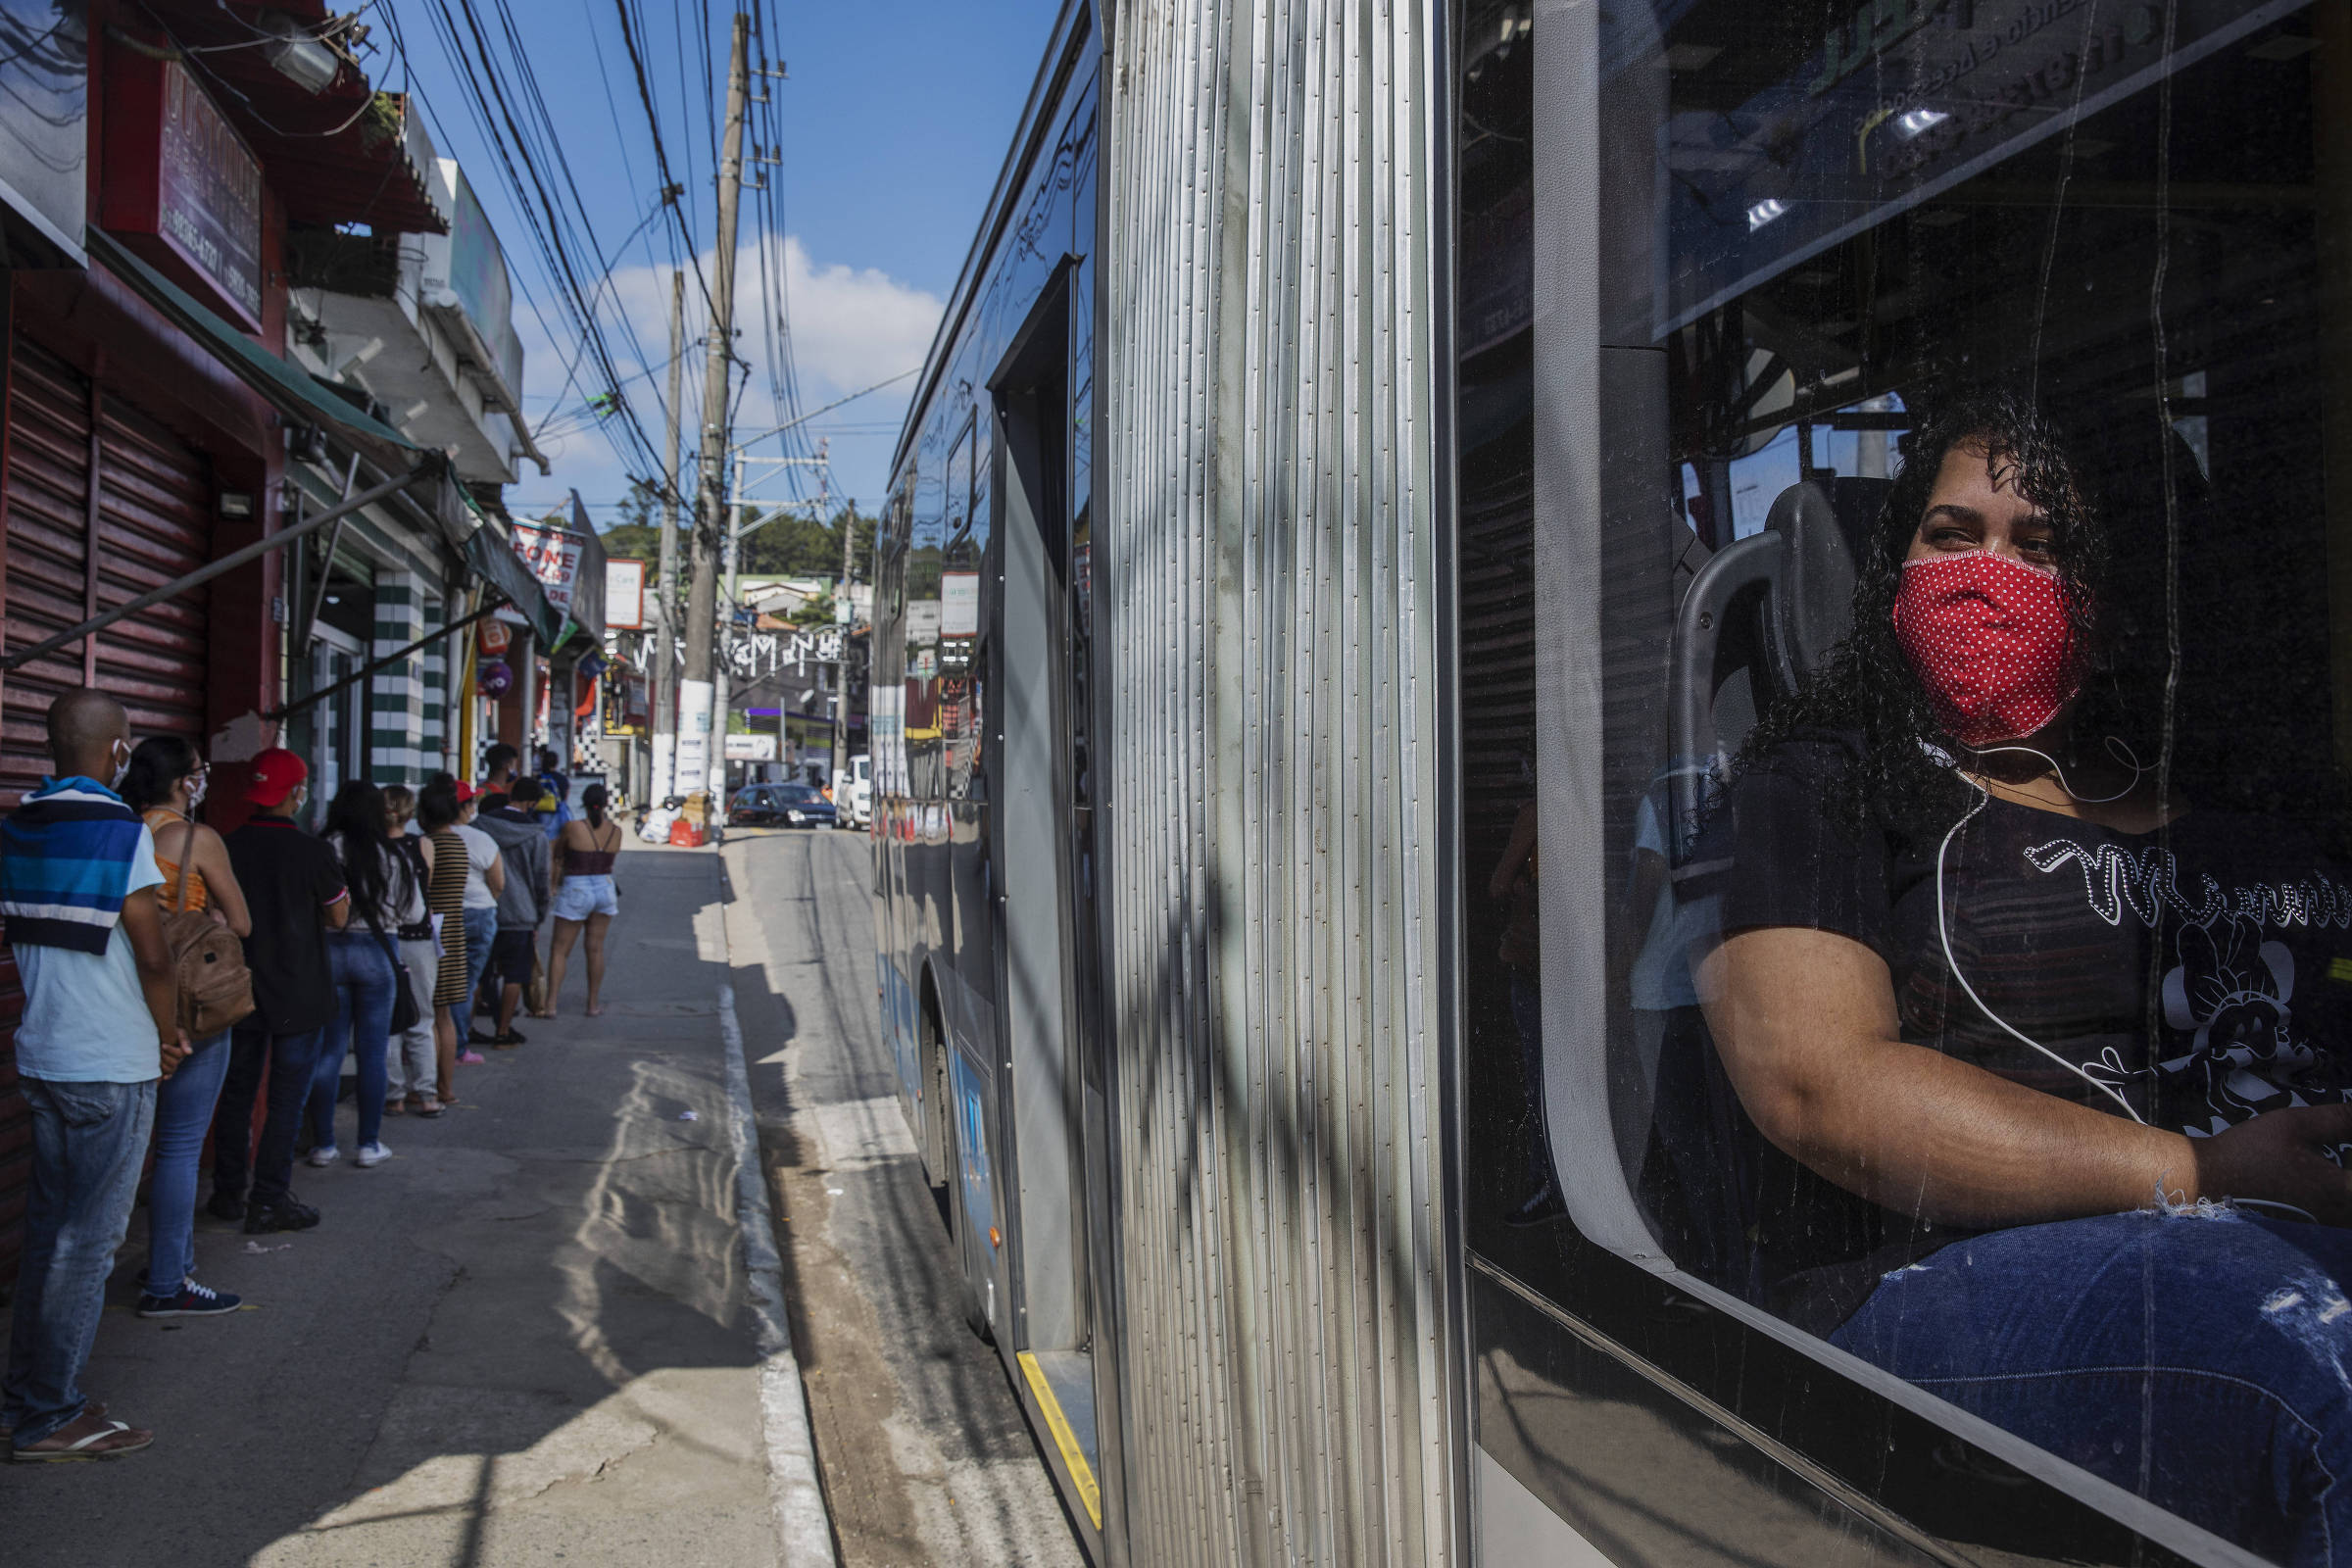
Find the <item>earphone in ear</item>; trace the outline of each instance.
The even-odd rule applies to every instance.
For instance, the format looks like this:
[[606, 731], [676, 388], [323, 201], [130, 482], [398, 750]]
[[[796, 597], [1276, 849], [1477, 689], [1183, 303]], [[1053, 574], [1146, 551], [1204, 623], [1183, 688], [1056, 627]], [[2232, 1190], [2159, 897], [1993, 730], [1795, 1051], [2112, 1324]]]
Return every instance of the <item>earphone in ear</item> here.
[[2105, 746], [2111, 758], [2132, 770], [2132, 778], [2123, 791], [2109, 797], [2089, 798], [2081, 796], [2068, 783], [2062, 765], [2053, 758], [2034, 748], [2016, 745], [2001, 745], [1975, 749], [1978, 755], [2016, 753], [2034, 757], [2048, 763], [2065, 793], [2080, 804], [2090, 805], [2110, 804], [2123, 799], [2137, 787], [2138, 780], [2153, 769], [2139, 763], [2129, 746], [2119, 738], [2111, 735], [2105, 738]]

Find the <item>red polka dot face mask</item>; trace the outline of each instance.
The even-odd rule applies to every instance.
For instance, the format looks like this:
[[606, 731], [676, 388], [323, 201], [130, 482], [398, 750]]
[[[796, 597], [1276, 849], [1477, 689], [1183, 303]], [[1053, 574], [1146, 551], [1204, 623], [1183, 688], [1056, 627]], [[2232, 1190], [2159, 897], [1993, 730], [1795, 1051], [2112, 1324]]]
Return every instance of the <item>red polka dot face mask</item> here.
[[1972, 551], [1907, 561], [1892, 614], [1895, 635], [1952, 738], [1973, 749], [2030, 736], [2049, 723], [2081, 687], [2081, 667], [2065, 586], [2056, 576], [1988, 552]]

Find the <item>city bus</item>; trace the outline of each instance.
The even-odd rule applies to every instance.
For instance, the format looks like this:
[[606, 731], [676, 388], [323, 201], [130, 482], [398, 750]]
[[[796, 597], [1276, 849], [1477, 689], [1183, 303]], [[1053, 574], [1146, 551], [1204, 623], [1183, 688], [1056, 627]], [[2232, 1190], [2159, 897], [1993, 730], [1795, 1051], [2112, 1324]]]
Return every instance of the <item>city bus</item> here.
[[1102, 1564], [2221, 1564], [2352, 1561], [2352, 1525], [2330, 1520], [2352, 1356], [2338, 1228], [2352, 977], [2352, 22], [2343, 0], [1499, 0], [1382, 6], [1065, 7], [906, 416], [874, 562], [872, 857], [879, 1003], [900, 1091], [961, 1267], [961, 1314], [1000, 1355], [1087, 1553]]

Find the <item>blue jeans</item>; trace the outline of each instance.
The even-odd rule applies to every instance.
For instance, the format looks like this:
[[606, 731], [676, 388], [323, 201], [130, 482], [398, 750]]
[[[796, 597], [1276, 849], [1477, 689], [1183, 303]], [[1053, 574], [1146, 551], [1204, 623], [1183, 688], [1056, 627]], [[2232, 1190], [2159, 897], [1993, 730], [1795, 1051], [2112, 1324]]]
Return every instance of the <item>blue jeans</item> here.
[[475, 997], [488, 966], [498, 927], [497, 908], [491, 907], [465, 909], [465, 931], [467, 948], [467, 980], [466, 997], [456, 1009], [457, 1037], [461, 1051], [466, 1046], [471, 1026]]
[[347, 930], [328, 934], [328, 952], [337, 1000], [336, 1016], [326, 1029], [315, 1069], [309, 1106], [315, 1141], [319, 1146], [335, 1145], [334, 1114], [342, 1062], [347, 1050], [356, 1054], [358, 1065], [358, 1143], [362, 1148], [379, 1140], [386, 1097], [386, 1059], [397, 978], [387, 942], [365, 930], [356, 934]]
[[[310, 1094], [322, 1029], [272, 1036], [250, 1021], [232, 1028], [229, 1060], [215, 1120], [213, 1183], [216, 1190], [266, 1207], [278, 1203], [289, 1192], [295, 1136]], [[253, 1104], [266, 1066], [268, 1070], [268, 1107], [257, 1150], [251, 1127]]]
[[19, 1082], [32, 1119], [31, 1183], [5, 1380], [0, 1386], [6, 1407], [16, 1417], [15, 1446], [30, 1447], [73, 1420], [84, 1404], [78, 1382], [99, 1326], [105, 1285], [126, 1230], [156, 1107], [156, 1080], [136, 1084], [58, 1082], [25, 1077]]
[[171, 1294], [193, 1272], [193, 1220], [200, 1154], [215, 1112], [230, 1055], [229, 1031], [197, 1042], [172, 1075], [157, 1083], [154, 1121], [155, 1161], [149, 1187], [149, 1246], [144, 1287], [155, 1294]]
[[2333, 1482], [2352, 1473], [2352, 1313], [2344, 1282], [2352, 1280], [2352, 1232], [2267, 1218], [2229, 1208], [2197, 1212], [2136, 1212], [2016, 1228], [1953, 1244], [1883, 1281], [1833, 1343], [2271, 1560], [2297, 1565], [2352, 1565], [2352, 1489]]

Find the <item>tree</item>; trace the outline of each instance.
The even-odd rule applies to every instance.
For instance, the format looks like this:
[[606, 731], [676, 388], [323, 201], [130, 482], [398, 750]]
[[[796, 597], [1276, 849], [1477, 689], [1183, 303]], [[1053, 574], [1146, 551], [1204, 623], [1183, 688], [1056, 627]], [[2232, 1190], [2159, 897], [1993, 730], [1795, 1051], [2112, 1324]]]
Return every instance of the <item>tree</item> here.
[[660, 490], [658, 486], [641, 479], [632, 481], [630, 492], [620, 505], [620, 520], [601, 532], [600, 538], [609, 556], [646, 560], [650, 565], [659, 560]]
[[870, 575], [876, 522], [850, 504], [839, 509], [830, 520], [820, 521], [800, 507], [780, 512], [743, 540], [739, 569], [746, 575], [817, 577], [830, 581], [840, 576], [843, 527], [854, 527], [853, 576], [860, 580]]

